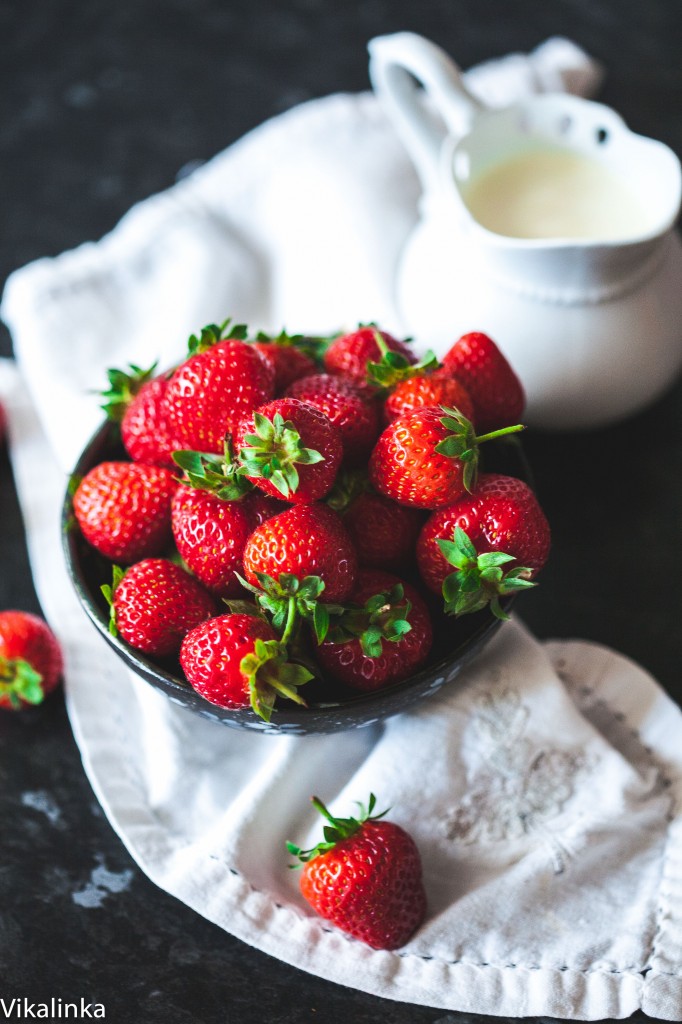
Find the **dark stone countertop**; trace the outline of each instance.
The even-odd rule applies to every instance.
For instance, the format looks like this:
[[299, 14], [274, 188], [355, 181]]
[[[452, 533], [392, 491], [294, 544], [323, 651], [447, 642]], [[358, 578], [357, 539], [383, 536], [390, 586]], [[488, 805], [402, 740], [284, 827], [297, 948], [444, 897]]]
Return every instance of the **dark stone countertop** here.
[[[0, 235], [0, 281], [24, 263], [102, 236], [137, 201], [168, 186], [194, 162], [206, 160], [266, 118], [310, 97], [368, 88], [365, 42], [374, 35], [401, 29], [417, 30], [442, 44], [464, 66], [514, 50], [526, 51], [552, 34], [566, 34], [603, 62], [609, 74], [599, 97], [616, 108], [635, 130], [662, 139], [682, 154], [681, 6], [664, 0], [549, 0], [541, 5], [530, 0], [425, 0], [408, 8], [382, 0], [341, 5], [328, 0], [253, 0], [248, 6], [219, 0], [88, 0], [42, 0], [26, 5], [0, 4], [0, 51], [5, 80], [0, 97], [3, 226]], [[157, 888], [141, 873], [107, 823], [84, 775], [60, 693], [37, 709], [0, 717], [0, 996], [40, 1000], [85, 998], [106, 1005], [106, 1019], [117, 1022], [327, 1024], [345, 1019], [399, 1024], [460, 1024], [475, 1017], [380, 1000], [316, 979], [250, 949]], [[682, 631], [679, 627], [677, 581], [682, 575], [682, 385], [677, 385], [654, 408], [618, 427], [571, 436], [528, 433], [526, 443], [554, 535], [554, 552], [541, 586], [524, 598], [523, 617], [538, 636], [579, 636], [605, 643], [638, 660], [681, 702]], [[7, 454], [0, 455], [0, 606], [38, 611]], [[11, 354], [11, 341], [3, 328], [0, 354]]]

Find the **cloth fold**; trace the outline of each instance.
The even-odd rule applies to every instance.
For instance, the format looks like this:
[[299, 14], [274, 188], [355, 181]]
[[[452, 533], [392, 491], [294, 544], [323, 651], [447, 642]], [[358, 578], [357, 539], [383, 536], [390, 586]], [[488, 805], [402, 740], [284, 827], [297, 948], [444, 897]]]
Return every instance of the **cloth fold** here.
[[[538, 642], [517, 619], [505, 625], [462, 677], [412, 711], [369, 728], [331, 736], [271, 737], [228, 729], [190, 714], [129, 673], [84, 619], [62, 561], [58, 516], [69, 469], [101, 415], [93, 394], [109, 365], [174, 363], [190, 331], [228, 314], [257, 328], [327, 331], [368, 319], [397, 330], [391, 288], [396, 257], [416, 216], [417, 182], [406, 155], [371, 95], [313, 101], [262, 126], [168, 192], [136, 206], [105, 240], [16, 271], [6, 286], [1, 313], [13, 332], [20, 372], [9, 362], [0, 363], [0, 397], [9, 409], [12, 453], [38, 595], [65, 649], [67, 706], [86, 772], [111, 824], [151, 880], [230, 933], [303, 970], [386, 998], [481, 1014], [597, 1019], [626, 1017], [638, 1009], [665, 1019], [682, 1019], [682, 713], [644, 671], [613, 651], [580, 641]], [[284, 840], [307, 845], [320, 835], [309, 797], [316, 792], [336, 813], [347, 814], [372, 791], [414, 837], [422, 853], [429, 906], [427, 920], [402, 950], [375, 952], [316, 918], [300, 896]], [[518, 56], [468, 72], [471, 86], [507, 101], [532, 88], [586, 88], [595, 81], [593, 64], [567, 41], [554, 40], [529, 57]], [[40, 495], [33, 489], [30, 468], [43, 466]]]

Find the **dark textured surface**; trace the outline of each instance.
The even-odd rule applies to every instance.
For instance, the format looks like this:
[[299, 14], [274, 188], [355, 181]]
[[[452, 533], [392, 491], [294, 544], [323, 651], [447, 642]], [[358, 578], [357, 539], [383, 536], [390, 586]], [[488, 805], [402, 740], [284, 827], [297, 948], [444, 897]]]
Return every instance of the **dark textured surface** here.
[[[567, 34], [604, 63], [609, 73], [600, 98], [616, 107], [634, 129], [660, 138], [682, 154], [682, 66], [679, 55], [682, 8], [672, 0], [636, 4], [619, 0], [522, 0], [423, 0], [406, 11], [386, 0], [341, 4], [326, 0], [228, 2], [217, 0], [119, 0], [39, 0], [31, 4], [0, 3], [2, 216], [0, 278], [31, 259], [59, 252], [110, 230], [132, 203], [171, 184], [192, 162], [207, 159], [264, 119], [310, 97], [368, 88], [365, 43], [372, 35], [407, 28], [429, 35], [450, 50], [464, 66], [516, 49], [526, 50], [552, 34]], [[331, 1023], [345, 1019], [393, 1024], [458, 1024], [480, 1018], [383, 1001], [323, 982], [255, 952], [216, 928], [155, 887], [139, 871], [105, 820], [85, 779], [60, 694], [35, 711], [0, 717], [0, 995], [38, 1000], [56, 996], [103, 1002], [111, 1022]], [[678, 385], [659, 405], [621, 427], [568, 438], [528, 434], [526, 443], [554, 534], [554, 552], [541, 586], [524, 600], [523, 617], [539, 636], [572, 635], [599, 640], [637, 659], [679, 700], [682, 633], [678, 625], [678, 581], [682, 573], [682, 388]], [[0, 606], [37, 610], [8, 460], [0, 456]], [[0, 354], [11, 352], [9, 336], [2, 331]]]

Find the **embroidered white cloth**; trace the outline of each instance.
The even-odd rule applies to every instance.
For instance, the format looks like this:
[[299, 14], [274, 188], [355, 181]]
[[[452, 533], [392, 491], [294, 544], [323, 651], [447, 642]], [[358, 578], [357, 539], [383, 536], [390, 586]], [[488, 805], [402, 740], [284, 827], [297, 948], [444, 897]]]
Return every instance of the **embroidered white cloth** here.
[[[537, 642], [518, 621], [507, 624], [463, 678], [415, 710], [374, 727], [326, 737], [266, 737], [224, 728], [189, 714], [129, 674], [85, 619], [66, 578], [57, 531], [67, 472], [101, 415], [91, 391], [103, 382], [105, 367], [127, 363], [174, 362], [191, 330], [230, 314], [257, 327], [326, 331], [369, 318], [398, 330], [390, 299], [395, 257], [416, 215], [417, 184], [404, 152], [371, 95], [329, 97], [294, 110], [261, 127], [169, 191], [137, 206], [103, 241], [21, 269], [8, 281], [1, 311], [13, 334], [22, 376], [11, 363], [0, 364], [0, 396], [10, 411], [12, 452], [37, 588], [44, 610], [65, 648], [67, 706], [88, 777], [113, 827], [148, 877], [214, 923], [263, 951], [316, 975], [395, 1000], [484, 1014], [595, 1019], [627, 1017], [640, 1007], [653, 1017], [682, 1020], [682, 713], [645, 672], [613, 651], [579, 641]], [[284, 843], [288, 837], [304, 845], [320, 833], [309, 799], [314, 791], [339, 813], [347, 814], [372, 791], [411, 832], [422, 853], [429, 908], [425, 923], [401, 951], [376, 952], [326, 925], [303, 903]], [[542, 86], [586, 91], [595, 69], [569, 42], [554, 40], [528, 58], [519, 56], [470, 72], [470, 85], [500, 100]], [[30, 466], [42, 465], [40, 494], [31, 483]]]

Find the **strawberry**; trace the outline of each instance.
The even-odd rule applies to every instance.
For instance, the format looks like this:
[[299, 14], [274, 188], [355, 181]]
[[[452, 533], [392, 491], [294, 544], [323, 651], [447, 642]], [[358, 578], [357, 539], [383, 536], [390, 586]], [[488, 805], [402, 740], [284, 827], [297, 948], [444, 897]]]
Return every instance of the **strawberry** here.
[[323, 503], [309, 505], [297, 505], [269, 519], [256, 528], [247, 541], [243, 559], [245, 575], [251, 586], [259, 587], [259, 573], [278, 580], [281, 574], [289, 574], [301, 580], [308, 576], [318, 576], [325, 585], [324, 597], [327, 602], [342, 601], [349, 596], [354, 584], [357, 570], [357, 556], [349, 536], [338, 515]]
[[416, 509], [400, 505], [383, 495], [369, 491], [365, 491], [352, 500], [343, 517], [343, 522], [355, 547], [360, 566], [399, 570], [414, 561], [414, 549], [423, 521], [422, 514]]
[[[498, 598], [529, 586], [547, 559], [550, 547], [550, 529], [543, 511], [534, 493], [526, 483], [514, 477], [491, 473], [481, 475], [473, 492], [455, 503], [432, 514], [422, 529], [417, 546], [417, 559], [422, 578], [430, 589], [445, 596], [445, 611], [456, 615], [478, 610], [490, 602], [492, 611], [501, 618], [505, 617]], [[501, 569], [504, 564], [512, 567], [505, 572]]]
[[0, 708], [18, 710], [30, 704], [38, 704], [49, 693], [57, 687], [63, 673], [63, 657], [58, 641], [43, 619], [30, 613], [16, 610], [0, 611]]
[[177, 564], [165, 558], [143, 559], [125, 571], [115, 565], [112, 585], [101, 588], [111, 608], [110, 633], [118, 635], [132, 647], [152, 656], [160, 657], [177, 654], [185, 634], [205, 620], [218, 614], [216, 601], [195, 578]]
[[357, 383], [363, 386], [367, 383], [368, 363], [376, 362], [382, 358], [382, 349], [377, 340], [377, 336], [381, 338], [389, 350], [400, 354], [408, 364], [416, 363], [417, 359], [406, 343], [395, 338], [386, 332], [380, 331], [373, 325], [361, 326], [356, 331], [340, 336], [331, 343], [324, 355], [324, 365], [327, 372], [333, 374], [339, 374], [349, 377]]
[[291, 384], [295, 381], [306, 376], [317, 372], [317, 366], [312, 356], [305, 351], [306, 339], [297, 335], [288, 335], [285, 331], [276, 336], [270, 336], [263, 333], [259, 333], [253, 345], [272, 367], [274, 374], [274, 393], [279, 396]]
[[132, 460], [152, 465], [173, 466], [172, 452], [183, 446], [174, 438], [169, 422], [165, 399], [168, 380], [165, 376], [153, 377], [156, 364], [145, 371], [131, 363], [127, 371], [112, 369], [107, 371], [109, 388], [101, 394], [105, 401], [102, 407], [110, 420], [120, 423], [122, 443]]
[[480, 331], [464, 334], [451, 348], [442, 359], [444, 368], [466, 388], [474, 403], [474, 421], [478, 430], [484, 433], [517, 423], [522, 418], [525, 406], [525, 395], [522, 384], [510, 364], [492, 339]]
[[106, 557], [118, 563], [128, 564], [159, 554], [171, 539], [171, 501], [179, 482], [176, 476], [167, 468], [121, 461], [102, 462], [90, 470], [78, 485], [73, 498], [74, 514], [86, 541]]
[[335, 818], [317, 796], [311, 802], [325, 818], [324, 840], [311, 849], [305, 850], [288, 841], [286, 845], [289, 852], [303, 864], [300, 881], [301, 894], [317, 913], [340, 929], [375, 949], [392, 950], [403, 946], [422, 922], [426, 913], [426, 897], [422, 879], [421, 857], [413, 839], [402, 827], [383, 819], [386, 813], [373, 814], [376, 802], [372, 793], [366, 810], [361, 804], [357, 818]]
[[313, 677], [303, 666], [286, 661], [286, 650], [267, 621], [259, 616], [240, 613], [232, 613], [207, 620], [188, 633], [183, 640], [180, 652], [180, 663], [191, 686], [208, 701], [223, 708], [234, 709], [250, 707], [264, 720], [269, 722], [277, 695], [282, 695], [300, 704], [305, 703], [297, 692], [297, 688]]
[[438, 509], [453, 503], [475, 484], [478, 461], [478, 447], [484, 441], [523, 429], [520, 424], [484, 435], [477, 436], [470, 421], [456, 410], [440, 407], [424, 407], [401, 415], [385, 429], [374, 448], [369, 465], [369, 480], [377, 490], [398, 503], [428, 509]]
[[385, 399], [383, 409], [385, 422], [390, 423], [399, 416], [416, 408], [432, 406], [441, 406], [458, 409], [468, 420], [474, 419], [474, 406], [468, 391], [458, 380], [441, 370], [425, 375], [415, 375], [401, 381], [397, 384]]
[[366, 462], [380, 431], [379, 411], [375, 402], [368, 398], [367, 394], [354, 385], [349, 379], [328, 374], [313, 374], [298, 380], [287, 389], [287, 395], [311, 405], [325, 414], [338, 432], [343, 448], [344, 462], [349, 465], [358, 465]]
[[366, 691], [379, 689], [409, 676], [426, 661], [432, 645], [433, 633], [430, 617], [424, 602], [416, 590], [396, 577], [378, 570], [360, 570], [348, 607], [341, 614], [333, 615], [327, 637], [317, 648], [316, 657], [324, 671], [337, 680], [355, 689]]
[[267, 494], [294, 503], [311, 503], [326, 495], [332, 486], [342, 459], [342, 445], [337, 431], [325, 414], [312, 406], [293, 398], [284, 397], [262, 406], [240, 423], [235, 439], [235, 444], [246, 477]]
[[171, 431], [182, 443], [182, 448], [212, 453], [222, 453], [225, 436], [234, 431], [240, 419], [271, 398], [274, 390], [274, 371], [255, 347], [244, 341], [245, 327], [231, 327], [228, 320], [224, 325], [210, 325], [203, 329], [199, 338], [194, 335], [189, 340], [190, 357], [176, 369], [169, 380], [166, 392], [166, 403]]
[[188, 486], [183, 483], [177, 489], [171, 505], [172, 530], [178, 552], [186, 564], [202, 583], [214, 593], [224, 597], [237, 597], [242, 591], [235, 573], [243, 571], [242, 559], [247, 540], [257, 523], [255, 515], [248, 503], [248, 497], [237, 500], [224, 500], [210, 491]]

